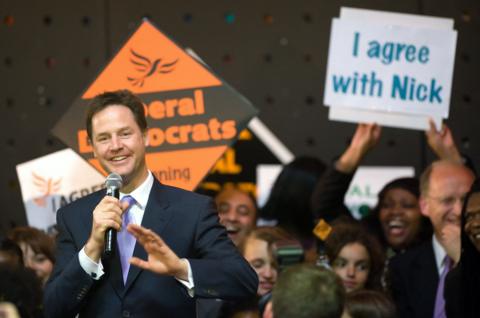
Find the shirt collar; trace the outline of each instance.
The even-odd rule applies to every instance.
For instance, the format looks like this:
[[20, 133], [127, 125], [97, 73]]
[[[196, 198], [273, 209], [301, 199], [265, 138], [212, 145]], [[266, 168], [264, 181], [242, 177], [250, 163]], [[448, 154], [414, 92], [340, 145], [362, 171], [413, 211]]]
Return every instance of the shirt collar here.
[[437, 239], [435, 235], [433, 235], [432, 242], [434, 252], [435, 260], [436, 265], [439, 272], [443, 265], [446, 254], [447, 255], [445, 250], [438, 240]]
[[128, 195], [132, 196], [136, 201], [136, 204], [143, 210], [145, 210], [149, 195], [153, 185], [153, 181], [154, 181], [152, 173], [149, 170], [148, 173], [147, 177], [140, 186], [139, 186], [131, 192], [127, 194], [120, 192], [120, 201], [124, 196]]

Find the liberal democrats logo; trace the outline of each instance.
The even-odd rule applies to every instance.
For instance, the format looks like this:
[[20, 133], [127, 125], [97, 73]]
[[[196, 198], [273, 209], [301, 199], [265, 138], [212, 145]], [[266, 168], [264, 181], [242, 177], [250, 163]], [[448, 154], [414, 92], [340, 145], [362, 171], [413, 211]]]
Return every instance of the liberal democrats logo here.
[[130, 49], [131, 54], [130, 61], [135, 66], [135, 70], [139, 72], [139, 76], [135, 77], [127, 77], [128, 81], [130, 81], [134, 87], [135, 86], [143, 87], [144, 83], [147, 78], [156, 74], [165, 74], [169, 73], [173, 71], [178, 59], [168, 62], [163, 61], [162, 58], [158, 58], [153, 61], [147, 57], [140, 54], [136, 52], [132, 49]]
[[42, 195], [33, 199], [34, 203], [38, 206], [42, 207], [46, 207], [47, 203], [47, 198], [51, 195], [55, 193], [59, 192], [61, 185], [62, 177], [55, 180], [52, 178], [45, 178], [39, 175], [32, 171], [33, 183], [37, 189]]

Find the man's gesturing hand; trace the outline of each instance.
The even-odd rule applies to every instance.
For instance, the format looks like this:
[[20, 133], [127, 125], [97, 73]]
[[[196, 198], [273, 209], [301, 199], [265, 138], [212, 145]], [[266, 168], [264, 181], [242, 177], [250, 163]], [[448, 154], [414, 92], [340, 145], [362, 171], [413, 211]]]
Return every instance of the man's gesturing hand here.
[[188, 281], [188, 266], [185, 261], [182, 261], [165, 243], [157, 234], [150, 230], [135, 224], [129, 224], [127, 229], [137, 240], [144, 248], [148, 254], [148, 258], [146, 261], [135, 257], [130, 258], [130, 263], [141, 268], [160, 274], [174, 276], [179, 279], [186, 281]]

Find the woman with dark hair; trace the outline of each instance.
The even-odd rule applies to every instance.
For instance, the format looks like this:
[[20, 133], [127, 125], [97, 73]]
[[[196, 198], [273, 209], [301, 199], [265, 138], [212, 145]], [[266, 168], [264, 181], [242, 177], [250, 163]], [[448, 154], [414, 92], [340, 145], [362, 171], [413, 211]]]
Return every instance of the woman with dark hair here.
[[383, 270], [384, 257], [380, 245], [377, 240], [358, 224], [349, 222], [350, 223], [338, 223], [334, 225], [332, 231], [325, 242], [325, 250], [330, 262], [333, 271], [339, 275], [347, 292], [351, 292], [363, 289], [368, 289], [379, 290], [381, 286], [380, 281]]
[[415, 178], [406, 177], [393, 180], [386, 184], [378, 194], [378, 201], [377, 205], [363, 221], [370, 231], [374, 233], [384, 246], [390, 247], [395, 251], [400, 251], [418, 244], [431, 237], [432, 233], [432, 227], [429, 219], [422, 215], [419, 206], [419, 181]]
[[[261, 219], [269, 221], [270, 220], [276, 221], [276, 225], [284, 229], [289, 233], [300, 241], [305, 251], [310, 251], [315, 255], [315, 238], [312, 233], [314, 226], [314, 217], [311, 209], [310, 200], [314, 189], [317, 182], [325, 170], [326, 166], [322, 161], [313, 157], [303, 156], [295, 159], [284, 167], [274, 183], [268, 199], [265, 205], [260, 211], [260, 215]], [[315, 259], [314, 255], [306, 259]]]
[[460, 261], [446, 276], [444, 292], [447, 318], [458, 317], [467, 318], [480, 317], [480, 303], [478, 300], [478, 294], [480, 286], [480, 185], [480, 179], [477, 179], [473, 185], [470, 192], [465, 201], [462, 212], [461, 241], [461, 252]]
[[23, 253], [23, 259], [25, 267], [32, 269], [44, 285], [50, 276], [55, 262], [54, 247], [54, 242], [52, 238], [40, 230], [32, 227], [18, 227], [13, 229], [9, 232], [8, 237], [19, 245]]

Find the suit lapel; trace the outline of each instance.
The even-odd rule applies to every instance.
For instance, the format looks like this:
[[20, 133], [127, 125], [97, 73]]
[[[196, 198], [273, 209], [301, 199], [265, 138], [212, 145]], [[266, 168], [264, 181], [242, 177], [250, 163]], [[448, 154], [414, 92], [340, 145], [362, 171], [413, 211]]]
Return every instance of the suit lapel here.
[[[151, 230], [160, 235], [170, 219], [172, 215], [172, 210], [167, 208], [169, 205], [169, 201], [164, 188], [155, 178], [149, 197], [142, 221], [142, 226]], [[126, 293], [132, 284], [143, 270], [135, 266], [131, 266], [129, 271], [125, 288]], [[147, 258], [147, 254], [144, 248], [137, 242], [134, 249], [133, 256], [146, 260]]]

